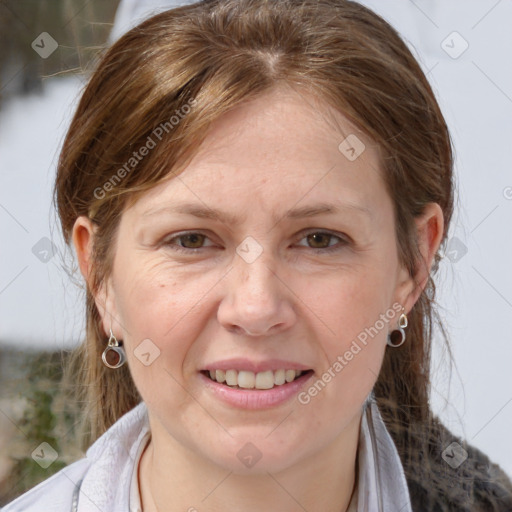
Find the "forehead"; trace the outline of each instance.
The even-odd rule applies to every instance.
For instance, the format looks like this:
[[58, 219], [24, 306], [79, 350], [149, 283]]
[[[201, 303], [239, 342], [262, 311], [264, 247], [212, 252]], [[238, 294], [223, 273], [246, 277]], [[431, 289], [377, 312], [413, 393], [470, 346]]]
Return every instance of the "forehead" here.
[[221, 117], [211, 125], [208, 135], [193, 158], [181, 173], [158, 185], [139, 199], [135, 206], [139, 214], [181, 200], [194, 203], [207, 209], [215, 204], [249, 215], [255, 208], [263, 208], [278, 217], [280, 206], [303, 206], [306, 199], [332, 203], [347, 204], [370, 210], [380, 194], [386, 194], [379, 167], [378, 147], [345, 117], [313, 96], [282, 87], [239, 106]]

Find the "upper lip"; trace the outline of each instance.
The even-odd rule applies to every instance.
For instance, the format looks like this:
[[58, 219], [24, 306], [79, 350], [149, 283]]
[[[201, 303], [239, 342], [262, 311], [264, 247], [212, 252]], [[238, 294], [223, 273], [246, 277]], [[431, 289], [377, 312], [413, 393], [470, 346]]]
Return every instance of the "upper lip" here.
[[267, 371], [274, 371], [282, 369], [291, 369], [305, 371], [312, 368], [303, 364], [293, 361], [278, 359], [269, 359], [258, 361], [251, 360], [244, 358], [232, 358], [230, 359], [225, 359], [208, 364], [202, 369], [207, 371], [216, 370], [225, 370], [250, 371], [257, 373]]

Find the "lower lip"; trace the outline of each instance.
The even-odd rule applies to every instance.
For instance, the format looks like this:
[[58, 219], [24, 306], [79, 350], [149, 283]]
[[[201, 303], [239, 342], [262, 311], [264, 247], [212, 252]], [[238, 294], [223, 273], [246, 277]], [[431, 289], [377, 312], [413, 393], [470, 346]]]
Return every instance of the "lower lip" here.
[[254, 410], [268, 408], [279, 405], [286, 402], [297, 395], [306, 382], [313, 376], [313, 372], [309, 371], [290, 383], [279, 385], [267, 390], [243, 389], [232, 388], [226, 385], [214, 381], [202, 373], [198, 373], [205, 386], [216, 396], [221, 400], [229, 404], [238, 408]]

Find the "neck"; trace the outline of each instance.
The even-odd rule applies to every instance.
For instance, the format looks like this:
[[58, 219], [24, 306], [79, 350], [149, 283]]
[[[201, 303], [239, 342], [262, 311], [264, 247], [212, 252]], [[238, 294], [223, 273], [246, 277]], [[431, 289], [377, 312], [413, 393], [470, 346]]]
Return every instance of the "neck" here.
[[211, 512], [240, 509], [246, 512], [273, 511], [302, 512], [306, 510], [321, 510], [325, 512], [346, 512], [356, 483], [357, 451], [361, 418], [360, 412], [347, 426], [333, 442], [320, 451], [303, 459], [298, 463], [282, 471], [273, 473], [266, 471], [256, 474], [239, 474], [206, 461], [176, 442], [159, 424], [151, 425], [152, 437], [141, 458], [139, 466], [139, 484], [143, 512], [172, 512], [179, 510], [194, 512], [206, 509]]

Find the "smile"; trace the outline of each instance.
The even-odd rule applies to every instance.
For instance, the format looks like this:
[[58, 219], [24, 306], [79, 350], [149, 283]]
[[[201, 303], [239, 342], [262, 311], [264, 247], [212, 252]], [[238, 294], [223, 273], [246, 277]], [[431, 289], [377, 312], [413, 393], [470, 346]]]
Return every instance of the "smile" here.
[[230, 369], [226, 371], [218, 369], [206, 371], [202, 372], [212, 380], [218, 383], [224, 384], [235, 389], [255, 389], [264, 390], [271, 389], [275, 386], [281, 386], [292, 382], [307, 372], [293, 369], [279, 369], [274, 371], [270, 370], [255, 373], [252, 371]]

